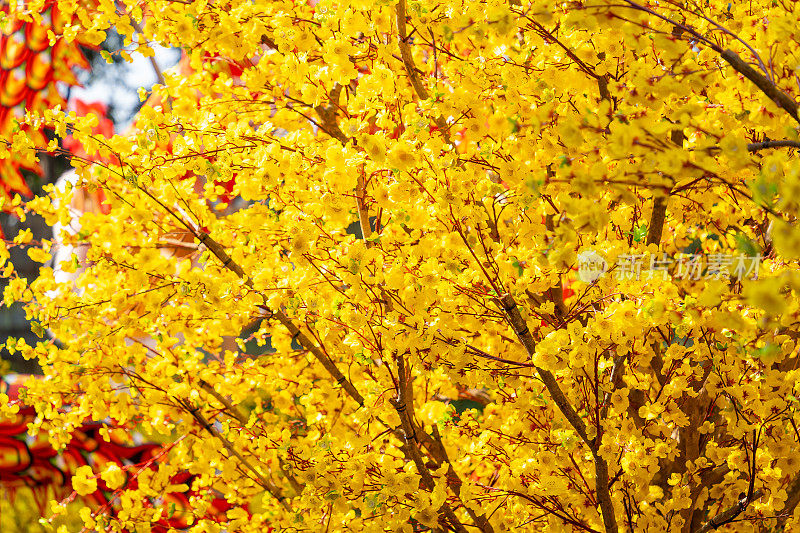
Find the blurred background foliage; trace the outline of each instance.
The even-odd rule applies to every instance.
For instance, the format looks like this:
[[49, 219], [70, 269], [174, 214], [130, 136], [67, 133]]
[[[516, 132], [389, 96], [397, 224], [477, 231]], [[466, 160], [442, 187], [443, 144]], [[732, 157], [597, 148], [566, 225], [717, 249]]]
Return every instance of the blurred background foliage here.
[[50, 500], [57, 496], [52, 489], [44, 488], [21, 488], [14, 491], [0, 491], [0, 530], [4, 533], [49, 533], [53, 531], [57, 531], [60, 526], [66, 526], [68, 531], [80, 531], [84, 523], [77, 513], [83, 506], [83, 502], [75, 501], [67, 505], [67, 512], [55, 517], [50, 522], [40, 521], [41, 517], [50, 514], [47, 510]]
[[[99, 101], [106, 105], [108, 118], [112, 121], [117, 132], [126, 130], [143, 104], [138, 94], [138, 88], [143, 87], [149, 92], [155, 79], [155, 73], [148, 59], [134, 55], [134, 63], [128, 63], [115, 52], [124, 48], [123, 38], [111, 28], [104, 42], [96, 49], [81, 46], [81, 50], [91, 69], [73, 69], [81, 87], [73, 87], [63, 83], [59, 90], [68, 102], [78, 99], [88, 103]], [[30, 345], [42, 339], [32, 332], [30, 324], [21, 305], [15, 303], [8, 307], [0, 302], [0, 358], [9, 364], [0, 367], [3, 375], [9, 372], [22, 373], [39, 373], [37, 361], [28, 361], [15, 354], [10, 354], [5, 348], [5, 341], [10, 337], [25, 339]], [[22, 173], [26, 182], [35, 196], [41, 195], [46, 184], [55, 182], [71, 165], [68, 157], [42, 154], [40, 158], [41, 174], [22, 168]], [[0, 212], [0, 226], [6, 238], [11, 238], [19, 232], [27, 228], [31, 230], [35, 241], [52, 238], [52, 231], [39, 216], [29, 216], [24, 222], [6, 212]], [[26, 246], [18, 246], [10, 249], [12, 263], [19, 274], [30, 281], [37, 276], [40, 265], [29, 259]], [[161, 68], [167, 68], [178, 62], [181, 50], [155, 47], [156, 60]], [[0, 278], [0, 293], [8, 281]], [[109, 51], [110, 63], [101, 54]], [[48, 138], [53, 138], [52, 132], [46, 131]]]

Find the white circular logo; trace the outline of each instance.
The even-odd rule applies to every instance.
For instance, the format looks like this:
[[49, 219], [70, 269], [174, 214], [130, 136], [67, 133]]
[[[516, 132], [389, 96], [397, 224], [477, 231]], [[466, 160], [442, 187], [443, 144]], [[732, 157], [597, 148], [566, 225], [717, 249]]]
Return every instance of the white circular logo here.
[[577, 257], [578, 263], [578, 278], [585, 283], [592, 283], [601, 277], [608, 270], [608, 264], [606, 260], [596, 252], [592, 250], [582, 251]]

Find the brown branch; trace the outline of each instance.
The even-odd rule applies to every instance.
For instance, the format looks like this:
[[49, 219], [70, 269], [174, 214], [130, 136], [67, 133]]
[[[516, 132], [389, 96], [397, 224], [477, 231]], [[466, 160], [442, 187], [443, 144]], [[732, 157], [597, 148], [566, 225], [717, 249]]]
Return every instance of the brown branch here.
[[[673, 20], [631, 0], [623, 0], [632, 8], [648, 13], [673, 25], [680, 34], [686, 32], [706, 44], [716, 52], [738, 72], [755, 84], [760, 90], [798, 122], [800, 122], [798, 114], [798, 103], [778, 88], [776, 84], [742, 60], [736, 53], [729, 49], [723, 50], [715, 43], [702, 35], [692, 28]], [[706, 17], [701, 17], [735, 38], [747, 46], [759, 62], [761, 62], [756, 52], [743, 40], [728, 30]]]
[[601, 99], [605, 100], [612, 101], [610, 93], [608, 89], [609, 80], [608, 75], [604, 75], [597, 78], [598, 87]]
[[[160, 85], [165, 86], [166, 84], [165, 78], [161, 69], [156, 60], [154, 55], [150, 55], [149, 60]], [[132, 17], [127, 17], [134, 29], [138, 34], [141, 39], [144, 39], [144, 31], [139, 23]]]
[[[549, 370], [536, 366], [535, 369], [544, 383], [557, 406], [567, 419], [584, 442], [589, 446], [590, 442], [584, 422], [575, 411], [564, 394], [554, 376]], [[535, 341], [525, 321], [522, 317], [516, 302], [510, 294], [506, 293], [502, 295], [499, 301], [501, 308], [505, 313], [511, 325], [531, 358], [535, 353]]]
[[303, 347], [311, 352], [336, 381], [348, 394], [351, 398], [357, 402], [360, 406], [364, 406], [364, 399], [347, 378], [341, 373], [332, 360], [314, 344], [308, 336], [297, 327], [291, 319], [282, 311], [274, 311], [273, 315], [292, 335]]
[[220, 394], [209, 384], [205, 380], [200, 380], [199, 384], [201, 388], [220, 402], [225, 408], [227, 412], [243, 426], [247, 424], [248, 420], [241, 411], [226, 398]]
[[799, 476], [792, 480], [786, 490], [787, 496], [784, 506], [778, 518], [775, 530], [778, 531], [782, 531], [785, 524], [793, 515], [795, 509], [800, 503], [800, 476]]
[[723, 525], [731, 522], [746, 509], [749, 504], [763, 496], [764, 491], [760, 489], [754, 492], [750, 498], [746, 496], [738, 501], [737, 503], [721, 513], [712, 518], [693, 533], [705, 533], [712, 530], [716, 530]]
[[[397, 398], [392, 399], [391, 402], [399, 417], [404, 435], [404, 448], [414, 463], [422, 479], [423, 485], [428, 492], [434, 491], [435, 483], [433, 477], [422, 459], [419, 449], [419, 440], [412, 422], [407, 411], [409, 383], [408, 374], [403, 355], [396, 356], [398, 377]], [[460, 533], [468, 533], [448, 504], [444, 502], [439, 510], [447, 519], [453, 529]]]
[[[667, 201], [668, 194], [665, 196], [655, 196], [653, 202], [653, 208], [648, 228], [647, 245], [654, 244], [659, 245], [662, 238], [663, 228], [666, 219]], [[672, 142], [679, 147], [683, 148], [683, 143], [685, 136], [681, 129], [676, 129], [671, 132], [670, 138]]]
[[360, 228], [367, 248], [373, 247], [374, 243], [368, 240], [371, 236], [372, 230], [369, 218], [369, 212], [365, 202], [366, 192], [365, 167], [363, 163], [358, 170], [356, 189], [356, 203]]
[[[404, 411], [413, 436], [417, 438], [419, 443], [429, 454], [437, 468], [443, 464], [448, 464], [448, 470], [445, 478], [448, 486], [460, 502], [460, 488], [463, 484], [458, 474], [453, 467], [436, 426], [433, 426], [433, 437], [415, 424], [415, 416], [412, 384], [407, 372], [401, 375], [400, 384], [405, 392], [404, 403], [405, 407]], [[494, 531], [484, 514], [479, 514], [462, 502], [461, 504], [480, 530], [485, 533], [493, 533]], [[406, 441], [407, 431], [402, 427], [395, 429], [394, 433], [402, 442]], [[407, 459], [413, 460], [410, 449], [404, 445], [400, 447]], [[379, 418], [378, 420], [386, 426]]]
[[618, 530], [613, 504], [610, 495], [610, 490], [608, 468], [606, 461], [601, 457], [597, 451], [593, 450], [592, 453], [595, 466], [595, 489], [597, 497], [597, 501], [600, 507], [606, 533], [616, 533]]
[[[412, 383], [410, 379], [405, 379], [406, 383], [405, 389], [406, 393], [404, 406], [406, 406], [405, 412], [414, 435], [418, 438], [421, 445], [429, 454], [438, 469], [442, 464], [447, 464], [448, 468], [446, 476], [447, 485], [460, 502], [460, 489], [463, 483], [451, 462], [436, 425], [432, 427], [432, 436], [416, 425]], [[494, 533], [493, 528], [484, 513], [478, 514], [473, 509], [461, 503], [477, 527], [484, 533]], [[440, 339], [451, 346], [455, 344], [450, 340], [444, 338]], [[405, 433], [400, 431], [394, 433], [403, 440]]]
[[611, 96], [608, 87], [610, 74], [599, 75], [587, 64], [577, 56], [573, 50], [564, 44], [551, 32], [538, 22], [528, 16], [524, 16], [535, 28], [537, 33], [546, 41], [552, 42], [559, 46], [577, 66], [579, 70], [596, 80], [601, 99], [611, 101]]
[[759, 142], [755, 143], [751, 143], [747, 145], [747, 150], [750, 152], [755, 152], [763, 149], [787, 147], [800, 149], [800, 142], [796, 141], [788, 140], [771, 140], [767, 141]]
[[[336, 366], [334, 362], [281, 310], [270, 311], [265, 302], [265, 309], [285, 327], [296, 341], [317, 359], [340, 386], [346, 391], [348, 395], [360, 405], [364, 405], [364, 399], [351, 383]], [[252, 279], [247, 278], [241, 266], [236, 263], [219, 243], [214, 240], [207, 232], [197, 232], [196, 236], [223, 265], [245, 281], [246, 286], [253, 289]]]
[[[220, 394], [209, 384], [205, 380], [200, 380], [200, 387], [222, 404], [225, 408], [227, 413], [238, 421], [242, 426], [246, 426], [248, 421], [247, 417], [235, 406], [226, 398]], [[279, 464], [282, 472], [298, 495], [302, 494], [304, 487], [288, 470], [284, 461], [279, 458]]]
[[[277, 318], [299, 343], [304, 348], [312, 353], [328, 372], [352, 399], [356, 400], [360, 406], [364, 406], [364, 399], [351, 383], [338, 369], [325, 353], [320, 350], [293, 322], [283, 311], [272, 311], [265, 303], [261, 308], [266, 311], [271, 318]], [[199, 231], [147, 190], [137, 186], [138, 189], [162, 208], [182, 225], [196, 238], [222, 263], [223, 267], [231, 271], [243, 280], [247, 287], [253, 289], [253, 283], [245, 274], [241, 266], [232, 259], [223, 246], [216, 241], [207, 232]], [[404, 443], [401, 448], [407, 459], [417, 462], [412, 455], [415, 450], [419, 456], [419, 450], [406, 442], [408, 433], [405, 428], [394, 428], [376, 416], [376, 420], [382, 425], [387, 428]], [[437, 444], [426, 432], [422, 431], [422, 442], [434, 458], [440, 458], [436, 463], [441, 464], [446, 458], [446, 454], [440, 442]], [[492, 533], [491, 526], [483, 531]], [[453, 472], [452, 463], [448, 469]], [[482, 521], [488, 526], [488, 520]], [[470, 509], [469, 514], [473, 514]]]
[[[600, 421], [606, 418], [608, 410], [610, 406], [610, 401], [613, 391], [616, 391], [619, 387], [622, 376], [624, 371], [626, 355], [617, 355], [614, 359], [610, 381], [612, 385], [612, 392], [605, 393], [603, 405], [600, 411]], [[599, 447], [601, 440], [601, 427], [598, 427], [598, 435], [595, 440]]]
[[[556, 286], [548, 289], [544, 295], [548, 300], [554, 304], [554, 312], [553, 316], [562, 324], [564, 324], [564, 320], [567, 313], [567, 309], [563, 297], [563, 285], [560, 275]], [[555, 230], [555, 218], [553, 214], [546, 215], [545, 222], [546, 229], [551, 232]]]
[[[329, 102], [327, 106], [317, 106], [315, 110], [321, 121], [323, 129], [330, 136], [338, 140], [344, 145], [351, 141], [341, 130], [338, 124], [337, 117], [337, 102], [343, 86], [336, 83], [330, 93], [329, 98]], [[372, 233], [369, 218], [369, 212], [365, 202], [366, 192], [366, 181], [364, 175], [365, 170], [363, 164], [359, 167], [355, 194], [357, 211], [358, 215], [360, 228], [367, 247], [371, 247], [375, 244], [368, 240]]]
[[[277, 318], [303, 347], [310, 351], [351, 397], [363, 406], [364, 402], [363, 398], [351, 383], [338, 369], [335, 365], [293, 322], [283, 311], [267, 311]], [[402, 427], [402, 431], [393, 429], [393, 433], [404, 442], [402, 449], [405, 455], [417, 465], [418, 469], [420, 465], [427, 470], [416, 445], [408, 441], [408, 435], [413, 435], [413, 443], [419, 443], [418, 437], [410, 417], [401, 415], [401, 420], [408, 424]], [[227, 268], [236, 273], [240, 277], [246, 279], [245, 284], [252, 289], [252, 281], [244, 276], [242, 268], [234, 261], [230, 257], [221, 245], [214, 240], [207, 233], [202, 233], [198, 237], [206, 246], [223, 264]], [[437, 448], [428, 434], [421, 431], [423, 442], [427, 443], [429, 451]], [[460, 524], [449, 506], [444, 511], [449, 520], [454, 524]], [[479, 521], [479, 528], [481, 522], [489, 528], [481, 530], [489, 533], [493, 531], [487, 520]], [[402, 392], [401, 400], [403, 406], [406, 406], [406, 392]], [[407, 383], [400, 387], [400, 391], [406, 391]], [[386, 427], [390, 426], [378, 418], [379, 422]], [[461, 524], [461, 529], [455, 528], [459, 531], [467, 533]], [[426, 476], [420, 471], [424, 483]]]
[[[692, 503], [690, 507], [692, 513], [685, 513], [684, 516], [688, 516], [684, 526], [684, 530], [691, 531], [700, 527], [702, 517], [708, 515], [708, 506], [701, 508], [697, 507], [698, 500], [702, 493], [707, 488], [711, 488], [722, 482], [727, 474], [730, 470], [726, 463], [700, 474], [699, 481], [691, 490], [689, 497]], [[662, 486], [662, 489], [666, 487]]]
[[272, 49], [277, 50], [278, 50], [278, 47], [276, 43], [270, 37], [265, 34], [261, 36], [261, 43], [267, 46]]
[[177, 399], [176, 402], [189, 412], [204, 429], [219, 440], [231, 456], [235, 457], [244, 466], [255, 476], [261, 486], [271, 494], [282, 506], [286, 511], [291, 511], [285, 497], [281, 494], [281, 490], [261, 473], [239, 452], [232, 445], [218, 430], [211, 425], [199, 411], [199, 409], [191, 406], [187, 402]]
[[[338, 369], [335, 365], [293, 322], [283, 311], [273, 311], [263, 304], [262, 308], [273, 318], [277, 318], [281, 323], [306, 350], [310, 351], [344, 390], [363, 407], [365, 401], [352, 384]], [[145, 189], [138, 188], [146, 195], [160, 206], [188, 230], [222, 263], [223, 267], [233, 272], [239, 277], [245, 280], [245, 285], [252, 289], [253, 285], [251, 280], [246, 276], [243, 269], [232, 259], [223, 246], [213, 239], [209, 234], [196, 229], [171, 209]], [[440, 465], [446, 456], [441, 443], [437, 444], [426, 432], [421, 431], [422, 443]], [[408, 433], [402, 428], [394, 428], [376, 416], [376, 420], [399, 438], [401, 442], [406, 442]], [[418, 451], [415, 447], [411, 447], [407, 443], [400, 446], [407, 459], [415, 462], [412, 455], [412, 450]], [[491, 526], [483, 531], [491, 532]], [[453, 472], [452, 463], [448, 469]]]
[[399, 39], [399, 45], [402, 61], [413, 88], [418, 97], [423, 100], [427, 100], [429, 97], [427, 90], [424, 86], [419, 78], [408, 43], [408, 38], [406, 28], [406, 0], [399, 0], [395, 8], [396, 23]]
[[[446, 476], [448, 485], [456, 496], [460, 499], [460, 488], [463, 483], [458, 474], [452, 465], [441, 438], [436, 425], [433, 425], [433, 440], [436, 446], [435, 450], [432, 454], [439, 464], [447, 463], [448, 469]], [[478, 514], [469, 506], [463, 505], [472, 520], [480, 530], [485, 533], [494, 533], [494, 530], [484, 513]], [[428, 433], [423, 433], [426, 437]]]
[[653, 205], [648, 231], [647, 240], [647, 245], [654, 244], [659, 245], [662, 238], [663, 228], [666, 219], [667, 201], [667, 197], [660, 195], [658, 196], [654, 196]]
[[799, 123], [800, 119], [798, 115], [798, 104], [791, 98], [782, 91], [772, 82], [741, 59], [736, 53], [729, 49], [721, 52], [721, 57], [733, 67], [738, 72], [753, 83], [776, 104], [783, 109]]
[[336, 118], [336, 112], [338, 108], [338, 101], [343, 87], [340, 83], [335, 83], [329, 94], [328, 106], [318, 106], [314, 108], [321, 121], [321, 125], [325, 132], [332, 137], [338, 140], [345, 146], [350, 140], [340, 129]]
[[[403, 64], [412, 86], [419, 99], [424, 100], [429, 100], [429, 93], [422, 83], [419, 77], [408, 42], [408, 38], [406, 26], [406, 0], [399, 0], [395, 9], [395, 15], [398, 37], [400, 51]], [[437, 127], [444, 137], [447, 144], [452, 144], [449, 134], [446, 121], [443, 116], [438, 116], [433, 120]]]
[[[600, 507], [606, 533], [616, 533], [618, 529], [610, 494], [607, 462], [599, 454], [599, 443], [589, 439], [585, 425], [570, 403], [554, 376], [549, 370], [536, 366], [536, 371], [556, 405], [591, 451], [595, 465], [597, 501]], [[499, 303], [513, 329], [528, 353], [530, 358], [535, 354], [535, 341], [514, 299], [510, 294], [506, 293], [501, 296]]]
[[[484, 513], [478, 514], [469, 506], [463, 504], [460, 497], [460, 488], [463, 483], [454, 468], [449, 458], [436, 425], [432, 427], [433, 437], [415, 424], [415, 414], [412, 381], [410, 377], [410, 370], [403, 362], [399, 362], [398, 367], [403, 367], [403, 372], [399, 374], [399, 382], [405, 393], [403, 403], [405, 407], [404, 412], [413, 436], [417, 439], [420, 445], [426, 449], [432, 458], [437, 468], [443, 464], [447, 464], [448, 470], [445, 479], [448, 486], [476, 525], [484, 533], [494, 533], [493, 528], [486, 517]], [[395, 434], [404, 437], [408, 434], [404, 431], [396, 431]], [[409, 449], [404, 448], [407, 458], [411, 456], [408, 453]], [[401, 437], [401, 441], [406, 440]]]

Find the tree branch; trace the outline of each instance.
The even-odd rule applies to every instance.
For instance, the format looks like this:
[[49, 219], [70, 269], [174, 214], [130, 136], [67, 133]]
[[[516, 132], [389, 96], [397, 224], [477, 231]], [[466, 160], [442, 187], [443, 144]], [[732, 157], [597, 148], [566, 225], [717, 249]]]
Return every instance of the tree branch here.
[[[653, 209], [651, 215], [646, 243], [659, 245], [662, 238], [663, 228], [666, 219], [667, 201], [668, 195], [666, 196], [655, 196], [653, 202]], [[671, 132], [670, 137], [671, 141], [677, 146], [682, 148], [685, 135], [681, 129], [676, 129]]]
[[350, 140], [340, 129], [336, 118], [336, 112], [338, 105], [338, 101], [343, 87], [340, 83], [335, 83], [329, 94], [329, 99], [327, 107], [321, 105], [314, 108], [321, 121], [321, 125], [327, 134], [338, 140], [345, 146]]
[[[299, 343], [304, 348], [312, 353], [328, 372], [352, 399], [356, 400], [360, 406], [364, 406], [364, 399], [353, 385], [338, 369], [333, 361], [312, 342], [293, 322], [283, 311], [271, 311], [266, 303], [262, 307], [270, 314], [271, 318], [277, 318]], [[215, 240], [207, 233], [200, 231], [195, 228], [157, 198], [145, 189], [137, 186], [142, 192], [155, 202], [174, 218], [190, 232], [222, 263], [223, 267], [235, 273], [239, 278], [243, 279], [246, 286], [253, 289], [252, 280], [246, 276], [241, 266], [232, 259], [223, 246]], [[413, 458], [412, 451], [418, 449], [408, 445], [406, 436], [409, 434], [402, 428], [394, 428], [376, 416], [376, 420], [401, 440], [401, 449], [408, 460], [416, 462]], [[436, 462], [440, 465], [446, 456], [441, 443], [437, 444], [425, 431], [421, 432], [424, 445]], [[493, 533], [487, 520], [480, 521], [481, 516], [476, 523], [483, 523], [489, 528], [481, 530]], [[455, 472], [450, 463], [449, 470]], [[449, 479], [448, 486], [452, 486]]]
[[359, 224], [366, 247], [369, 248], [373, 246], [374, 242], [367, 240], [371, 237], [372, 230], [369, 218], [369, 212], [365, 202], [366, 192], [365, 165], [359, 165], [356, 188], [356, 202]]
[[[536, 365], [536, 370], [558, 407], [585, 443], [590, 444], [585, 425], [583, 421], [577, 414], [564, 394], [552, 373]], [[511, 325], [531, 358], [535, 352], [535, 342], [525, 321], [522, 317], [516, 302], [510, 294], [506, 293], [499, 300], [501, 308], [505, 313]]]
[[[395, 7], [396, 23], [398, 34], [399, 47], [403, 64], [412, 86], [419, 99], [424, 100], [429, 100], [429, 94], [419, 78], [410, 48], [408, 44], [408, 37], [406, 27], [406, 0], [399, 0]], [[441, 116], [434, 118], [434, 122], [444, 137], [447, 144], [452, 144], [448, 131], [446, 120]]]
[[[353, 399], [360, 405], [364, 405], [364, 399], [351, 383], [342, 373], [335, 364], [282, 310], [270, 310], [265, 306], [269, 313], [283, 325], [302, 347], [312, 353], [334, 379], [347, 393]], [[207, 232], [196, 232], [196, 236], [223, 265], [245, 281], [246, 286], [253, 289], [253, 283], [245, 274], [241, 266], [236, 263], [219, 243], [214, 240]]]
[[[315, 110], [321, 121], [321, 124], [325, 132], [332, 137], [338, 140], [344, 145], [351, 141], [341, 130], [338, 124], [336, 111], [338, 99], [343, 86], [336, 83], [330, 93], [329, 98], [329, 102], [327, 106], [317, 106]], [[360, 228], [367, 247], [372, 247], [374, 243], [368, 240], [372, 232], [369, 220], [369, 212], [365, 202], [366, 190], [366, 182], [364, 174], [365, 171], [363, 163], [358, 170], [358, 174], [355, 195]]]
[[[686, 32], [706, 44], [716, 52], [738, 72], [755, 84], [760, 90], [798, 122], [800, 122], [800, 116], [798, 116], [798, 104], [791, 98], [778, 88], [776, 84], [742, 60], [736, 53], [729, 49], [722, 51], [718, 45], [687, 25], [682, 24], [656, 12], [631, 0], [624, 0], [630, 7], [647, 13], [663, 20], [673, 25], [682, 32]], [[707, 21], [743, 43], [761, 63], [759, 56], [746, 42], [733, 33], [707, 17], [701, 17]]]
[[[616, 391], [619, 387], [624, 371], [626, 355], [618, 355], [612, 360], [614, 361], [610, 380], [612, 387], [612, 392], [605, 393], [603, 405], [600, 411], [600, 420], [602, 421], [607, 415], [608, 410], [610, 406], [610, 401], [613, 391]], [[600, 443], [601, 428], [598, 428], [598, 436], [596, 440], [598, 447]]]
[[795, 508], [800, 504], [800, 476], [799, 476], [792, 480], [786, 490], [787, 494], [787, 497], [780, 515], [777, 520], [775, 531], [782, 531], [787, 521], [793, 516]]
[[286, 511], [292, 511], [282, 494], [280, 488], [273, 483], [263, 475], [239, 452], [232, 445], [216, 428], [211, 425], [199, 411], [199, 409], [191, 406], [188, 402], [176, 398], [176, 402], [189, 412], [204, 429], [219, 440], [231, 456], [234, 457], [252, 473], [256, 478], [261, 486], [271, 494], [282, 506]]
[[[225, 397], [220, 394], [208, 383], [201, 379], [199, 383], [202, 389], [212, 396], [224, 406], [227, 413], [238, 421], [243, 427], [247, 425], [248, 419], [244, 414]], [[289, 472], [283, 459], [279, 458], [279, 464], [282, 472], [298, 495], [302, 494], [304, 488], [295, 477]]]
[[647, 242], [648, 245], [653, 244], [659, 245], [662, 238], [663, 226], [665, 222], [667, 206], [667, 196], [654, 196], [652, 212], [648, 229]]
[[741, 59], [736, 53], [729, 49], [727, 49], [721, 53], [721, 57], [746, 78], [752, 82], [766, 95], [775, 103], [782, 108], [799, 123], [800, 119], [798, 115], [798, 104], [791, 98], [782, 91], [772, 82]]
[[693, 533], [705, 533], [712, 530], [716, 530], [723, 525], [731, 522], [740, 514], [745, 510], [750, 503], [760, 498], [765, 493], [760, 489], [754, 492], [750, 498], [746, 496], [734, 505], [711, 519]]
[[[419, 449], [419, 441], [412, 421], [407, 410], [409, 382], [408, 374], [403, 355], [399, 354], [396, 356], [398, 377], [397, 397], [390, 400], [400, 419], [405, 438], [404, 446], [415, 465], [421, 477], [425, 489], [430, 492], [434, 489], [435, 483], [429, 470], [422, 459]], [[467, 533], [466, 529], [457, 518], [447, 502], [444, 502], [439, 510], [447, 519], [453, 529], [459, 533]]]
[[771, 140], [767, 141], [759, 142], [755, 143], [751, 143], [747, 145], [747, 150], [750, 152], [755, 152], [763, 149], [787, 147], [800, 149], [800, 142], [796, 141], [788, 140]]
[[[156, 60], [154, 55], [149, 56], [149, 60], [156, 76], [159, 84], [165, 87], [166, 83], [165, 78], [161, 69]], [[144, 39], [144, 31], [141, 25], [132, 17], [127, 17], [130, 23], [141, 39]]]
[[408, 43], [408, 38], [406, 28], [406, 0], [399, 0], [395, 7], [396, 24], [398, 32], [400, 53], [407, 74], [414, 90], [420, 99], [427, 100], [429, 97], [427, 90], [424, 86], [419, 78]]
[[[585, 424], [569, 402], [554, 376], [549, 370], [536, 366], [537, 373], [561, 412], [591, 451], [594, 459], [596, 477], [595, 481], [596, 485], [597, 500], [600, 507], [606, 533], [616, 533], [618, 528], [610, 495], [607, 463], [598, 453], [599, 443], [589, 439]], [[535, 341], [514, 299], [510, 294], [506, 292], [499, 300], [500, 307], [505, 313], [511, 325], [531, 358], [535, 352]]]

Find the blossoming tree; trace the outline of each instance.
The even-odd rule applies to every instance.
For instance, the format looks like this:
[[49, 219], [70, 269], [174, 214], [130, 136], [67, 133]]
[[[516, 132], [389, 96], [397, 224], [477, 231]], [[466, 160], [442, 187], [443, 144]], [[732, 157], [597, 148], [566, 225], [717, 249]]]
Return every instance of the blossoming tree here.
[[[163, 73], [158, 105], [143, 107], [133, 133], [108, 139], [92, 134], [93, 120], [50, 110], [26, 120], [80, 140], [88, 157], [75, 163], [82, 187], [101, 189], [110, 209], [85, 215], [64, 244], [89, 246], [85, 260], [62, 261], [56, 268], [82, 271], [74, 283], [57, 283], [49, 266], [30, 284], [11, 278], [4, 300], [27, 302], [30, 315], [60, 342], [6, 343], [42, 364], [46, 378], [28, 384], [26, 400], [40, 412], [35, 427], [60, 444], [85, 420], [109, 418], [171, 444], [155, 473], [130, 482], [135, 473], [80, 470], [77, 492], [97, 490], [97, 479], [111, 478], [122, 512], [96, 509], [82, 513], [88, 529], [142, 531], [171, 511], [161, 502], [177, 472], [193, 473], [192, 531], [506, 531], [747, 531], [796, 527], [800, 485], [797, 383], [800, 232], [796, 224], [800, 183], [797, 157], [800, 54], [797, 4], [783, 0], [721, 3], [489, 0], [217, 1], [59, 2], [59, 10], [78, 14], [67, 34], [103, 32], [112, 25], [145, 55], [151, 42], [185, 48], [190, 74]], [[24, 207], [65, 225], [70, 191], [56, 191]], [[223, 518], [205, 518], [213, 494], [232, 505]], [[21, 3], [12, 16], [35, 17], [37, 0]], [[46, 263], [52, 242], [29, 254]], [[15, 136], [14, 152], [38, 148]], [[237, 337], [238, 350], [222, 342]]]

